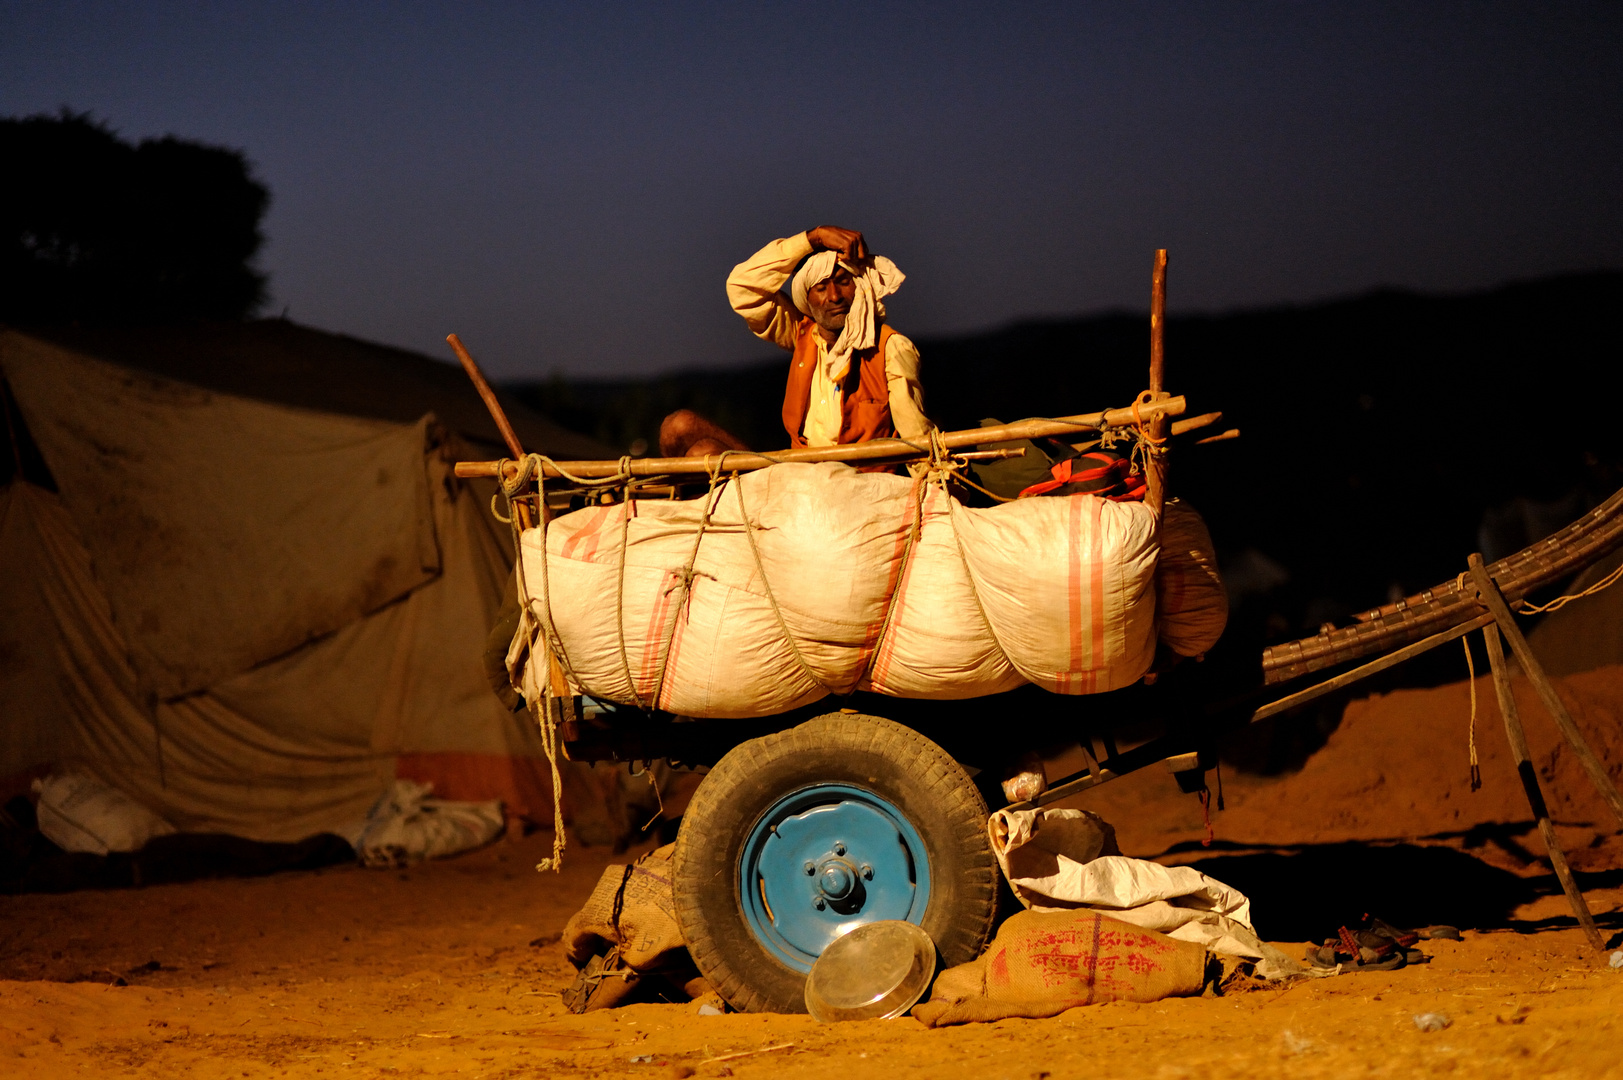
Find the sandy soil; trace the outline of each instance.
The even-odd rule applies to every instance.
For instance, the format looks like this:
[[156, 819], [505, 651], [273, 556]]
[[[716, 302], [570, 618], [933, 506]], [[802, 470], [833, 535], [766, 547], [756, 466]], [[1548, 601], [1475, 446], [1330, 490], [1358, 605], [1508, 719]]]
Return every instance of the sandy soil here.
[[[1278, 780], [1225, 777], [1226, 812], [1215, 816], [1216, 844], [1207, 849], [1198, 801], [1178, 794], [1169, 777], [1148, 770], [1099, 791], [1084, 802], [1117, 823], [1125, 850], [1193, 863], [1252, 893], [1259, 930], [1291, 952], [1369, 909], [1395, 922], [1453, 922], [1469, 928], [1463, 942], [1426, 942], [1431, 964], [1215, 997], [1075, 1009], [1057, 1018], [928, 1031], [910, 1019], [830, 1026], [788, 1016], [698, 1016], [692, 1005], [643, 1005], [573, 1017], [557, 996], [572, 978], [556, 936], [610, 859], [604, 849], [571, 848], [562, 876], [536, 875], [530, 867], [551, 847], [546, 832], [403, 873], [345, 869], [122, 891], [0, 897], [0, 1076], [343, 1077], [827, 1076], [832, 1068], [853, 1076], [1269, 1076], [1418, 1075], [1623, 1077], [1623, 976], [1587, 947], [1546, 867], [1504, 755], [1489, 685], [1479, 682], [1478, 740], [1486, 786], [1471, 794], [1465, 782], [1466, 685], [1402, 692], [1352, 705], [1341, 729], [1301, 772]], [[1623, 925], [1623, 847], [1529, 695], [1523, 712], [1562, 830], [1612, 949]], [[1623, 775], [1623, 668], [1571, 677], [1562, 689], [1615, 775]], [[1412, 1019], [1423, 1012], [1447, 1015], [1449, 1027], [1422, 1033]]]

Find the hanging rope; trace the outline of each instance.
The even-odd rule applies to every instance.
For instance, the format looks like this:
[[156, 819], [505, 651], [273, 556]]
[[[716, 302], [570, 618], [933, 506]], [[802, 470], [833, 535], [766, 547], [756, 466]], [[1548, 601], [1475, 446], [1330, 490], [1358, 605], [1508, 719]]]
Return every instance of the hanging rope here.
[[[549, 464], [567, 479], [593, 487], [607, 487], [630, 478], [629, 458], [622, 458], [617, 476], [587, 482], [570, 475], [544, 455], [531, 454], [512, 461], [516, 467], [511, 478], [507, 477], [506, 458], [498, 465], [498, 494], [506, 500], [508, 513], [504, 515], [497, 509], [496, 496], [492, 498], [492, 514], [509, 525], [514, 545], [516, 587], [523, 610], [538, 625], [546, 642], [547, 658], [537, 657], [532, 647], [530, 663], [545, 659], [542, 671], [532, 678], [542, 691], [537, 695], [533, 689], [525, 697], [539, 730], [548, 764], [552, 791], [554, 835], [552, 855], [537, 862], [536, 870], [560, 872], [566, 837], [562, 809], [562, 781], [558, 725], [561, 719], [573, 719], [573, 695], [555, 695], [550, 662], [555, 657], [568, 685], [580, 685], [553, 622], [550, 598], [550, 576], [548, 567], [545, 474], [543, 466]], [[537, 597], [528, 584], [523, 551], [521, 524], [514, 505], [532, 480], [536, 485], [541, 555], [540, 610], [536, 610]]]
[[1579, 593], [1560, 596], [1542, 605], [1524, 604], [1520, 613], [1526, 615], [1544, 613], [1557, 611], [1572, 601], [1594, 595], [1615, 584], [1623, 577], [1623, 563], [1599, 581]]
[[[1470, 695], [1469, 744], [1470, 790], [1474, 792], [1481, 788], [1481, 778], [1475, 734], [1475, 728], [1477, 716], [1477, 694], [1476, 694], [1474, 661], [1468, 635], [1462, 638], [1468, 670], [1468, 683]], [[1484, 627], [1484, 634], [1497, 632], [1495, 627]]]
[[562, 777], [558, 761], [559, 753], [556, 716], [549, 678], [548, 687], [537, 701], [531, 701], [531, 712], [536, 719], [542, 736], [543, 750], [548, 761], [552, 792], [554, 833], [551, 857], [540, 860], [535, 868], [538, 873], [551, 869], [555, 873], [561, 872], [562, 856], [566, 843], [561, 797]]

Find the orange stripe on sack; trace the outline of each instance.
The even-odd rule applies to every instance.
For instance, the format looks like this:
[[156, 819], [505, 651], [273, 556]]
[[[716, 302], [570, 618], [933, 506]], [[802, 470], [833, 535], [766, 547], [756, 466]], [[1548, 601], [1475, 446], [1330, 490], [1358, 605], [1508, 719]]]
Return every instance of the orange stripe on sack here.
[[1083, 495], [1068, 496], [1070, 522], [1067, 531], [1067, 589], [1070, 660], [1067, 670], [1061, 673], [1056, 681], [1058, 692], [1070, 693], [1073, 675], [1081, 669], [1083, 644], [1082, 635], [1082, 555], [1079, 543], [1082, 503], [1087, 497]]
[[659, 586], [659, 592], [652, 609], [636, 677], [638, 681], [638, 696], [654, 689], [655, 681], [658, 677], [658, 653], [663, 637], [662, 632], [670, 606], [670, 598], [676, 586], [666, 582], [680, 582], [680, 575], [674, 571], [668, 571]]
[[595, 535], [605, 522], [610, 512], [606, 507], [593, 508], [582, 527], [564, 541], [560, 549], [560, 555], [565, 558], [576, 558], [575, 553], [587, 540]]
[[659, 697], [653, 704], [656, 709], [667, 708], [671, 699], [671, 682], [670, 673], [675, 669], [685, 631], [689, 622], [687, 613], [692, 601], [692, 589], [697, 587], [697, 579], [687, 591], [683, 603], [679, 606], [673, 616], [677, 621], [664, 663], [664, 668], [666, 675], [662, 686], [658, 687]]
[[[595, 562], [609, 531], [606, 526], [612, 523], [617, 526], [633, 515], [634, 500], [627, 500], [615, 508], [619, 510], [618, 515], [612, 510], [606, 510], [602, 518], [603, 526], [593, 531], [590, 545], [582, 554], [582, 560]], [[620, 557], [624, 558], [627, 553], [622, 552]], [[626, 540], [629, 544], [629, 535]]]
[[1106, 626], [1105, 621], [1105, 565], [1102, 520], [1104, 501], [1096, 498], [1089, 500], [1091, 511], [1090, 571], [1089, 578], [1089, 606], [1093, 633], [1088, 668], [1083, 678], [1082, 692], [1091, 693], [1096, 690], [1100, 666], [1105, 653]]

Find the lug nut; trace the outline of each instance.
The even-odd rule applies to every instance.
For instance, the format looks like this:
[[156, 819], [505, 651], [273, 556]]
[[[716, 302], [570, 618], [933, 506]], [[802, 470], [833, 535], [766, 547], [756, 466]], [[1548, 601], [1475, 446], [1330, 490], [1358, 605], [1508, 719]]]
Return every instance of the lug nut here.
[[846, 849], [843, 843], [836, 842], [833, 849], [836, 856], [844, 856], [846, 853]]
[[863, 864], [860, 868], [860, 872], [863, 878], [869, 880], [873, 879], [873, 869], [871, 865], [867, 864]]
[[816, 870], [815, 864], [811, 861], [806, 861], [804, 864], [804, 870], [807, 875], [814, 875]]
[[814, 907], [818, 910], [824, 910], [826, 906], [826, 901], [820, 896], [814, 899]]

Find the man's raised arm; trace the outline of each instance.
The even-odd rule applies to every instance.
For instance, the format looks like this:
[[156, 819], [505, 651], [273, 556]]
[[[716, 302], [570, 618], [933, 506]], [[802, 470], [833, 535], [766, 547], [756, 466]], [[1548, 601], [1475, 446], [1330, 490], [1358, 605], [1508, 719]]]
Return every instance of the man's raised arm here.
[[803, 233], [773, 241], [733, 269], [726, 282], [729, 303], [757, 336], [787, 349], [794, 349], [795, 331], [803, 316], [780, 291], [802, 260], [816, 251], [833, 250], [853, 259], [866, 258], [867, 249], [861, 233], [832, 226], [818, 226]]
[[757, 336], [787, 349], [793, 349], [795, 342], [795, 330], [802, 317], [780, 290], [802, 260], [814, 251], [805, 232], [791, 237], [772, 241], [732, 270], [727, 279], [726, 286], [729, 303]]

